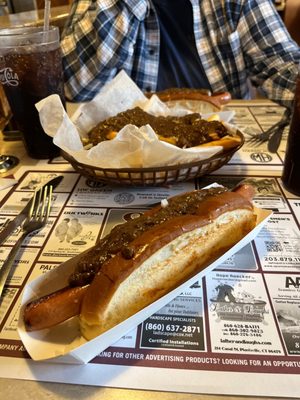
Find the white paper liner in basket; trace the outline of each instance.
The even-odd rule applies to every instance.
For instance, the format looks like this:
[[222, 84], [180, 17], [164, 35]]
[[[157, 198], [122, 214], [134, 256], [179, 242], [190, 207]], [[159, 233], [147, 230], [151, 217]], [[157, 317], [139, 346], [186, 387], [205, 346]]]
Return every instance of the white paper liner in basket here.
[[121, 323], [92, 340], [87, 342], [80, 334], [78, 317], [72, 318], [64, 323], [52, 328], [34, 332], [26, 332], [22, 318], [23, 310], [26, 304], [32, 300], [42, 296], [66, 286], [70, 273], [74, 271], [74, 266], [79, 259], [84, 256], [84, 253], [73, 258], [34, 280], [26, 285], [23, 293], [18, 330], [19, 335], [27, 351], [34, 360], [40, 360], [53, 359], [53, 362], [66, 363], [87, 363], [108, 347], [113, 344], [124, 335], [160, 309], [181, 293], [185, 288], [191, 286], [196, 280], [200, 280], [203, 276], [226, 260], [249, 242], [253, 240], [270, 217], [272, 213], [272, 211], [255, 208], [255, 212], [257, 215], [257, 223], [253, 230], [224, 254], [200, 272], [189, 279], [187, 281]]
[[[53, 138], [54, 143], [78, 162], [87, 165], [103, 168], [144, 168], [184, 164], [190, 162], [205, 160], [222, 151], [222, 146], [182, 149], [168, 143], [159, 140], [152, 128], [148, 125], [140, 128], [130, 125], [125, 126], [113, 140], [102, 142], [88, 150], [84, 148], [81, 139], [87, 137], [87, 133], [101, 121], [118, 113], [137, 106], [155, 115], [182, 115], [191, 112], [180, 108], [169, 108], [155, 95], [148, 99], [123, 70], [108, 84], [101, 91], [91, 102], [81, 104], [71, 120], [65, 111], [58, 95], [52, 95], [36, 104], [40, 117], [41, 123], [46, 133]], [[230, 121], [234, 114], [231, 110], [218, 113], [221, 120], [225, 122]], [[232, 134], [236, 134], [236, 129], [228, 124], [228, 129]]]

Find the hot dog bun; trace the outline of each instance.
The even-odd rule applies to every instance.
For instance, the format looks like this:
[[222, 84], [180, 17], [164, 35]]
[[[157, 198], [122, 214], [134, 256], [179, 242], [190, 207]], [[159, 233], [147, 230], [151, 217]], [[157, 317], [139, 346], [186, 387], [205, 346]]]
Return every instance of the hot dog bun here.
[[212, 94], [208, 90], [204, 89], [182, 88], [170, 88], [165, 90], [157, 92], [148, 93], [144, 94], [148, 97], [150, 97], [155, 93], [162, 101], [166, 102], [170, 102], [180, 100], [190, 100], [203, 101], [207, 102], [211, 104], [218, 109], [221, 109], [223, 105], [227, 104], [231, 100], [231, 96], [229, 92], [216, 93]]
[[254, 227], [256, 219], [251, 202], [237, 192], [226, 192], [207, 197], [195, 205], [193, 210], [175, 217], [168, 219], [163, 223], [148, 230], [134, 240], [130, 244], [134, 257], [126, 260], [121, 251], [103, 265], [88, 289], [83, 299], [80, 317], [81, 330], [84, 337], [90, 340], [124, 320], [165, 294], [193, 275], [200, 271], [225, 252], [242, 238]]
[[50, 328], [80, 313], [82, 334], [89, 339], [108, 329], [153, 301], [205, 267], [252, 229], [255, 223], [255, 218], [251, 201], [255, 191], [250, 185], [241, 185], [233, 193], [224, 188], [197, 190], [165, 200], [160, 206], [156, 206], [139, 217], [114, 227], [111, 232], [89, 250], [83, 253], [74, 266], [74, 271], [69, 279], [69, 286], [28, 303], [23, 310], [23, 320], [28, 331]]

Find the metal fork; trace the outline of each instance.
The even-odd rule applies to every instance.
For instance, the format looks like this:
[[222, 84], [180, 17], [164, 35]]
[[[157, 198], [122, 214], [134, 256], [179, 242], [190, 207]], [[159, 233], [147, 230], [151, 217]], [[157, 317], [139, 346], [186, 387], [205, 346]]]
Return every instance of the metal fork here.
[[32, 204], [27, 217], [24, 222], [22, 226], [22, 234], [13, 247], [8, 257], [1, 267], [0, 272], [0, 297], [1, 297], [5, 283], [7, 279], [13, 265], [15, 257], [17, 253], [25, 238], [28, 234], [38, 230], [45, 226], [49, 216], [51, 205], [52, 193], [53, 189], [52, 184], [36, 191], [33, 198]]
[[256, 134], [253, 134], [247, 133], [252, 137], [246, 142], [255, 146], [258, 146], [264, 142], [268, 141], [275, 133], [280, 132], [278, 131], [283, 132], [284, 128], [289, 124], [290, 120], [291, 111], [287, 108], [282, 118], [282, 119], [275, 124], [270, 127], [269, 129], [264, 132]]

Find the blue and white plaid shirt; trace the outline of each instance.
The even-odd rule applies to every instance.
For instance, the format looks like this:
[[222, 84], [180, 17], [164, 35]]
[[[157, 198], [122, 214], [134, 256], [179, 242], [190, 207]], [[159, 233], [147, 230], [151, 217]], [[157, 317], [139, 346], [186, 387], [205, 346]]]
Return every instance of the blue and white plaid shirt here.
[[[229, 91], [233, 98], [250, 98], [249, 78], [254, 86], [259, 86], [270, 99], [290, 107], [293, 98], [300, 54], [300, 50], [296, 43], [291, 39], [271, 0], [190, 0], [193, 8], [194, 24], [194, 32], [198, 53], [211, 86], [214, 92]], [[62, 49], [67, 98], [74, 101], [88, 101], [98, 93], [104, 84], [110, 80], [123, 68], [143, 91], [156, 91], [159, 60], [159, 28], [156, 14], [150, 0], [73, 0], [72, 9], [63, 34], [61, 44]]]

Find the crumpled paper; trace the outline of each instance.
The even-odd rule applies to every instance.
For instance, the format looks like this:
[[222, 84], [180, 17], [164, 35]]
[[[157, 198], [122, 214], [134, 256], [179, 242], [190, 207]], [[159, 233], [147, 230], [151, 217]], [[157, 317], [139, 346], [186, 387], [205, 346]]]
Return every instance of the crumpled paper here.
[[[182, 149], [168, 143], [160, 141], [150, 125], [139, 128], [133, 125], [128, 125], [121, 129], [115, 138], [109, 141], [102, 142], [89, 149], [84, 148], [81, 138], [86, 138], [89, 131], [101, 121], [128, 109], [138, 106], [144, 110], [155, 115], [184, 115], [191, 111], [174, 107], [170, 108], [154, 94], [149, 100], [123, 70], [114, 79], [104, 86], [100, 93], [90, 102], [81, 104], [71, 119], [66, 113], [58, 95], [52, 95], [42, 100], [36, 104], [42, 126], [46, 133], [53, 138], [54, 143], [80, 163], [101, 168], [141, 168], [174, 165], [207, 159], [223, 150], [221, 146]], [[231, 111], [219, 113], [222, 120], [228, 122], [234, 115]]]

